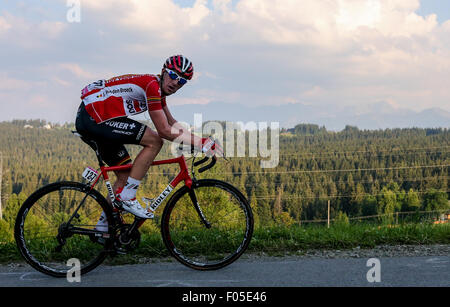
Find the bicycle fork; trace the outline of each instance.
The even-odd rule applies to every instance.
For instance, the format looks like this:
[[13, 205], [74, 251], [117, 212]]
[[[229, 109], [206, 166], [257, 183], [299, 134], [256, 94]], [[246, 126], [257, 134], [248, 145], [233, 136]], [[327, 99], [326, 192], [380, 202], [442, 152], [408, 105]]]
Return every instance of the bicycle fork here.
[[204, 214], [201, 209], [194, 191], [195, 190], [191, 189], [189, 191], [189, 196], [194, 206], [194, 207], [198, 214], [202, 223], [204, 224], [207, 229], [211, 228], [211, 224], [209, 222], [206, 218]]

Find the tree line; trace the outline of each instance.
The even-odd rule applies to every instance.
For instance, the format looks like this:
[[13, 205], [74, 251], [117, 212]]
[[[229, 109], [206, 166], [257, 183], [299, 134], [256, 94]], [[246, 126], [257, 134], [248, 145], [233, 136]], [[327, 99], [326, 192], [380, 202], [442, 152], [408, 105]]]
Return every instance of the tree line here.
[[[424, 129], [420, 128], [363, 130], [350, 126], [339, 132], [327, 131], [325, 127], [309, 124], [300, 124], [291, 129], [281, 129], [279, 141], [279, 165], [272, 169], [261, 169], [260, 158], [241, 157], [219, 162], [211, 171], [196, 175], [200, 178], [210, 177], [226, 180], [238, 187], [249, 198], [258, 224], [281, 223], [290, 224], [306, 220], [327, 218], [329, 199], [332, 203], [331, 214], [332, 218], [341, 214], [353, 217], [409, 211], [449, 211], [448, 195], [449, 191], [448, 179], [450, 156], [450, 131], [446, 128]], [[0, 123], [0, 151], [3, 157], [1, 188], [1, 200], [3, 219], [0, 229], [12, 223], [19, 205], [35, 190], [48, 183], [63, 180], [80, 181], [82, 172], [87, 165], [98, 169], [96, 158], [91, 148], [69, 132], [75, 128], [73, 122], [62, 125], [50, 124], [43, 120], [15, 120]], [[138, 196], [154, 196], [160, 193], [177, 172], [177, 166], [153, 166], [142, 183]], [[157, 159], [168, 158], [172, 156], [167, 142]], [[126, 145], [133, 158], [139, 152], [139, 146]], [[102, 192], [106, 192], [102, 184], [97, 187]]]

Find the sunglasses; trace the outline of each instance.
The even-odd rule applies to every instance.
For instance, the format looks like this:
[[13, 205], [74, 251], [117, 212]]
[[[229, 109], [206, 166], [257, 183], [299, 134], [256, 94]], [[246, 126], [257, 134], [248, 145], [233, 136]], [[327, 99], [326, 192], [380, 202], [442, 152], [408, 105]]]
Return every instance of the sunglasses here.
[[183, 85], [187, 83], [187, 81], [186, 79], [181, 77], [175, 72], [166, 68], [165, 70], [169, 75], [172, 80], [178, 80], [178, 84], [181, 85]]

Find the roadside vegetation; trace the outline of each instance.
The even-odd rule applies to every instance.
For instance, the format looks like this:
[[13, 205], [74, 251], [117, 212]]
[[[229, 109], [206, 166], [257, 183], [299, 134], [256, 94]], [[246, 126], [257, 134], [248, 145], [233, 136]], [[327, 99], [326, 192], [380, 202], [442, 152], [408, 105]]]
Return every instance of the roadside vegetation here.
[[[413, 223], [393, 225], [381, 225], [369, 223], [359, 223], [355, 224], [333, 224], [328, 228], [322, 225], [310, 225], [304, 226], [296, 225], [286, 226], [256, 227], [251, 243], [246, 253], [260, 254], [277, 256], [291, 254], [302, 254], [311, 249], [349, 249], [357, 247], [364, 248], [373, 248], [380, 245], [415, 245], [450, 244], [450, 224]], [[142, 234], [140, 246], [136, 250], [126, 255], [119, 255], [110, 259], [105, 263], [114, 264], [137, 263], [143, 260], [157, 260], [166, 259], [171, 261], [170, 256], [163, 243], [159, 231], [151, 231]], [[21, 257], [13, 240], [0, 242], [0, 263], [23, 262]], [[190, 243], [192, 249], [200, 249], [218, 252], [223, 248], [228, 248], [226, 239], [221, 240], [211, 236], [210, 239], [198, 241], [193, 239]], [[85, 247], [80, 244], [80, 254]]]

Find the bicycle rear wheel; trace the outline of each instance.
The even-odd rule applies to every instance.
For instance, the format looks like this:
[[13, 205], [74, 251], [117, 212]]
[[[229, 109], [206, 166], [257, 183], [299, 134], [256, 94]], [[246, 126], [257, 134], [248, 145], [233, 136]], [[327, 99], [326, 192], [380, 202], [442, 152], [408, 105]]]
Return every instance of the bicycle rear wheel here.
[[[228, 183], [211, 179], [203, 179], [193, 184], [192, 191], [185, 186], [176, 192], [169, 201], [163, 212], [161, 230], [164, 243], [172, 255], [180, 262], [189, 267], [199, 270], [213, 270], [221, 268], [230, 264], [239, 258], [249, 245], [253, 231], [253, 217], [251, 209], [247, 200], [240, 191]], [[198, 201], [199, 209], [195, 209], [193, 197]], [[202, 220], [202, 214], [206, 221]]]
[[[43, 187], [34, 192], [24, 203], [18, 213], [15, 225], [15, 237], [16, 243], [22, 255], [31, 266], [42, 273], [57, 277], [66, 277], [69, 270], [74, 267], [68, 265], [68, 260], [74, 258], [80, 260], [80, 273], [85, 274], [100, 264], [107, 256], [106, 250], [110, 247], [112, 239], [112, 216], [110, 206], [102, 195], [85, 184], [74, 182], [57, 182]], [[109, 225], [109, 229], [93, 230], [103, 210], [104, 211]]]

